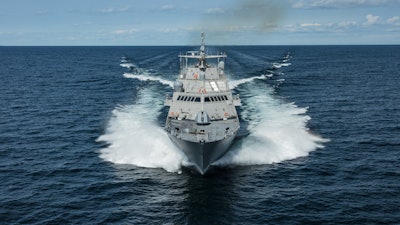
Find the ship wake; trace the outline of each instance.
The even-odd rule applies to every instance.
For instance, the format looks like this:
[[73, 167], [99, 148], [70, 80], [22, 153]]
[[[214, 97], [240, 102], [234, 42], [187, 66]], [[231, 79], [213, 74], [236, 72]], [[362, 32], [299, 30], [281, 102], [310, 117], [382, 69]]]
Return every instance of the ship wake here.
[[109, 145], [105, 148], [100, 150], [100, 157], [106, 161], [112, 162], [116, 164], [130, 164], [141, 167], [152, 168], [162, 168], [167, 171], [172, 172], [179, 172], [182, 165], [186, 162], [185, 157], [174, 145], [169, 139], [168, 136], [162, 127], [158, 125], [156, 119], [162, 107], [162, 97], [155, 95], [156, 91], [154, 88], [148, 88], [140, 91], [137, 97], [136, 103], [132, 105], [120, 106], [116, 107], [112, 112], [112, 116], [108, 123], [105, 133], [96, 140], [100, 142], [105, 142]]
[[219, 166], [240, 165], [248, 165], [271, 164], [306, 156], [311, 152], [319, 148], [324, 148], [323, 144], [329, 140], [312, 133], [306, 125], [311, 118], [306, 113], [308, 108], [302, 108], [297, 106], [293, 103], [287, 103], [273, 96], [273, 88], [263, 87], [265, 88], [257, 88], [257, 85], [248, 85], [246, 95], [249, 97], [244, 101], [241, 114], [243, 120], [248, 121], [248, 125], [249, 135], [236, 142], [225, 156], [214, 164]]
[[155, 76], [150, 73], [146, 72], [142, 73], [138, 73], [140, 74], [132, 73], [124, 73], [124, 77], [129, 78], [137, 79], [143, 81], [155, 81], [160, 83], [164, 85], [170, 86], [172, 89], [173, 85], [173, 81], [167, 80], [160, 77]]
[[[312, 133], [306, 125], [311, 118], [307, 114], [307, 108], [298, 107], [293, 103], [288, 103], [276, 96], [274, 86], [266, 83], [274, 74], [269, 73], [242, 79], [231, 80], [230, 84], [231, 88], [239, 88], [242, 101], [241, 113], [241, 119], [248, 124], [249, 135], [237, 141], [223, 158], [213, 164], [217, 166], [252, 165], [271, 164], [306, 156], [311, 152], [319, 148], [324, 148], [323, 144], [328, 140]], [[160, 93], [160, 86], [172, 86], [173, 82], [141, 69], [124, 73], [125, 78], [152, 82], [138, 90], [135, 103], [131, 105], [117, 106], [113, 111], [105, 132], [96, 141], [108, 143], [106, 148], [100, 150], [100, 157], [107, 161], [118, 164], [130, 164], [141, 167], [152, 168], [161, 168], [170, 172], [181, 172], [181, 167], [189, 165], [186, 157], [169, 139], [158, 119], [163, 108], [164, 93]], [[275, 82], [283, 82], [281, 78]], [[282, 66], [289, 66], [289, 63]]]

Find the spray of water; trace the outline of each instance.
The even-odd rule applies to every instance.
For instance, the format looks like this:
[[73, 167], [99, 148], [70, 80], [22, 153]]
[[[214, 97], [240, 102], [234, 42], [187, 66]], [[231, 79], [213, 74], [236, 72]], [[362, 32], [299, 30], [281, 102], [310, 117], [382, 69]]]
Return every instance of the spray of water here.
[[170, 172], [179, 172], [181, 167], [187, 160], [183, 153], [174, 146], [163, 129], [157, 124], [156, 120], [158, 113], [162, 106], [159, 96], [154, 95], [155, 91], [150, 88], [141, 91], [137, 97], [137, 102], [133, 105], [119, 106], [113, 110], [112, 115], [107, 128], [105, 134], [99, 137], [96, 141], [107, 142], [109, 146], [101, 150], [100, 158], [118, 164], [131, 164], [142, 167], [153, 168], [162, 168]]
[[141, 74], [128, 73], [124, 73], [124, 77], [129, 78], [137, 79], [143, 81], [155, 81], [159, 82], [164, 85], [166, 85], [172, 87], [173, 87], [173, 82], [168, 80], [166, 80], [162, 78], [154, 76], [147, 72], [145, 72]]
[[135, 64], [127, 62], [125, 59], [123, 63], [122, 60], [120, 66], [123, 67], [130, 69], [133, 68], [137, 67]]
[[[250, 77], [249, 78], [231, 81], [230, 85], [233, 89], [243, 84], [244, 95], [241, 116], [243, 120], [248, 121], [249, 135], [235, 143], [229, 152], [215, 164], [219, 166], [266, 164], [275, 163], [308, 155], [312, 151], [323, 146], [327, 140], [311, 133], [307, 127], [307, 123], [311, 118], [306, 115], [307, 109], [298, 107], [293, 103], [287, 103], [273, 96], [274, 89], [266, 84], [259, 86], [257, 80], [267, 80], [272, 74]], [[107, 142], [108, 146], [100, 151], [100, 158], [118, 164], [131, 164], [142, 167], [153, 168], [162, 168], [170, 172], [179, 172], [182, 166], [190, 165], [187, 158], [169, 139], [166, 133], [156, 120], [163, 105], [163, 93], [158, 92], [159, 85], [172, 86], [172, 82], [155, 76], [147, 71], [141, 70], [143, 74], [124, 73], [125, 78], [147, 81], [149, 80], [157, 82], [153, 85], [149, 85], [140, 90], [133, 105], [119, 106], [114, 109], [105, 133], [99, 137], [96, 141]]]
[[257, 79], [263, 80], [266, 79], [271, 76], [271, 74], [269, 75], [264, 75], [256, 76], [248, 78], [246, 78], [235, 80], [231, 80], [229, 83], [229, 85], [230, 89], [234, 89], [238, 87], [239, 85], [256, 80]]
[[293, 103], [285, 103], [278, 99], [272, 96], [273, 89], [268, 86], [262, 89], [258, 89], [253, 87], [248, 89], [251, 97], [247, 99], [241, 114], [243, 119], [248, 121], [250, 134], [236, 143], [228, 154], [216, 163], [218, 165], [244, 165], [267, 164], [275, 163], [308, 155], [313, 150], [323, 147], [322, 143], [329, 141], [311, 133], [307, 127], [307, 123], [311, 118], [305, 114], [308, 108], [299, 108]]

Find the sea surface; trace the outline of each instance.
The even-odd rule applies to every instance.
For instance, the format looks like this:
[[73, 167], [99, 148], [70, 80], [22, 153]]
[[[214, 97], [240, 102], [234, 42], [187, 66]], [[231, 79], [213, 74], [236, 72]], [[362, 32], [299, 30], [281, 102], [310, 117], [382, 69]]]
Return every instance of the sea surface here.
[[163, 129], [168, 109], [162, 105], [165, 96], [172, 93], [172, 84], [179, 74], [179, 53], [198, 48], [190, 46], [168, 47], [0, 47], [0, 224], [302, 224], [400, 224], [400, 46], [211, 46], [207, 52], [224, 52], [228, 55], [226, 69], [233, 92], [241, 96], [242, 104], [239, 108], [241, 127], [238, 137], [228, 153], [218, 161], [210, 172], [203, 176], [187, 168], [188, 162], [184, 154], [171, 143]]

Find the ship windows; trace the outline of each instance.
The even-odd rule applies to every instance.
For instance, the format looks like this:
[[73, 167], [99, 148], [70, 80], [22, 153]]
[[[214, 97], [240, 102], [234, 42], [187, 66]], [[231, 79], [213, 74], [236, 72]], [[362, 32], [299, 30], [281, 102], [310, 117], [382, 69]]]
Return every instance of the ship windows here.
[[204, 101], [207, 102], [214, 102], [227, 101], [228, 99], [229, 98], [225, 95], [221, 95], [217, 96], [213, 96], [205, 97]]
[[[224, 95], [220, 95], [216, 96], [210, 96], [204, 97], [204, 102], [217, 102], [228, 101], [228, 96]], [[177, 97], [177, 101], [195, 102], [201, 102], [201, 98], [200, 97], [188, 96], [183, 96], [181, 95]]]
[[201, 101], [200, 97], [188, 96], [178, 96], [177, 99], [177, 101], [181, 101], [194, 102], [201, 102]]

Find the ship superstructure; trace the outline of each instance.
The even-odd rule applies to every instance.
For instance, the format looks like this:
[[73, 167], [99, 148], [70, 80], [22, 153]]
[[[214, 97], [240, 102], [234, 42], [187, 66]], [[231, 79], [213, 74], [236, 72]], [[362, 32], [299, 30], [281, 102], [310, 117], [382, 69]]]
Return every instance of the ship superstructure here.
[[165, 105], [170, 107], [167, 118], [165, 128], [170, 138], [186, 155], [195, 168], [199, 173], [204, 174], [209, 168], [211, 164], [223, 156], [227, 151], [235, 137], [240, 126], [237, 112], [235, 106], [240, 106], [240, 99], [238, 95], [232, 95], [224, 69], [225, 66], [226, 54], [222, 53], [211, 55], [206, 54], [204, 34], [202, 34], [202, 39], [199, 51], [189, 51], [184, 54], [179, 54], [180, 62], [180, 74], [174, 85], [173, 95], [166, 98]]

